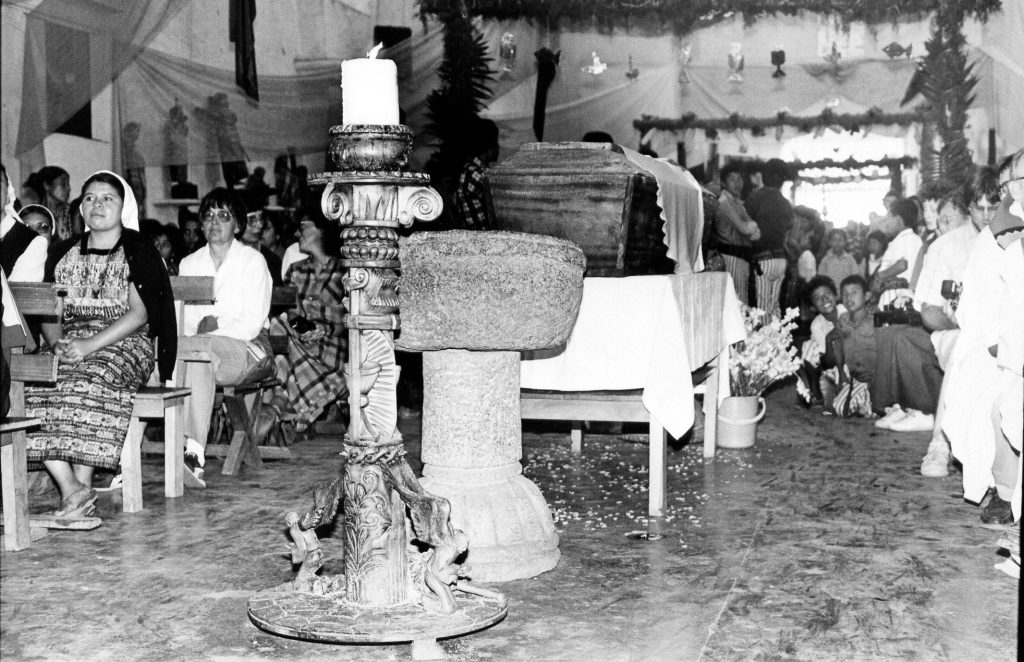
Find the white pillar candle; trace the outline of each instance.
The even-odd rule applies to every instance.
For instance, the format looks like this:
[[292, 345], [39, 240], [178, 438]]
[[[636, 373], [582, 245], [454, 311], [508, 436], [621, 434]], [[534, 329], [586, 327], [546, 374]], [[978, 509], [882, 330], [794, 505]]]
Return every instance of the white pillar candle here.
[[360, 58], [342, 62], [342, 90], [343, 102], [342, 125], [376, 125], [399, 124], [399, 108], [396, 64], [390, 59]]

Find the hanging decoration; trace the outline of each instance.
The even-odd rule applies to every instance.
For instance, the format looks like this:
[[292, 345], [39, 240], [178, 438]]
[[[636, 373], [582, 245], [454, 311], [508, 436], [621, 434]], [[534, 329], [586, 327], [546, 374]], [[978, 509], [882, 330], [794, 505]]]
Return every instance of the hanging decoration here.
[[630, 53], [628, 60], [628, 67], [625, 76], [632, 82], [636, 80], [639, 76], [639, 69], [634, 67], [631, 54]]
[[498, 51], [499, 55], [499, 71], [503, 74], [508, 74], [514, 71], [516, 65], [517, 51], [516, 38], [514, 34], [510, 32], [506, 32], [501, 35], [499, 47]]
[[535, 52], [538, 73], [532, 126], [537, 141], [543, 141], [548, 91], [554, 79], [560, 58], [560, 51], [554, 52], [545, 46]]
[[830, 53], [822, 58], [834, 68], [837, 68], [842, 57], [842, 53], [839, 49], [836, 42], [832, 42]]
[[727, 60], [730, 72], [728, 79], [731, 82], [743, 82], [744, 56], [742, 52], [742, 43], [734, 42], [731, 47]]
[[786, 61], [786, 55], [783, 44], [779, 43], [774, 50], [770, 52], [771, 64], [776, 67], [776, 68], [772, 75], [773, 78], [778, 78], [785, 77], [786, 73], [782, 70], [782, 66]]
[[[770, 128], [792, 127], [806, 133], [812, 132], [816, 127], [821, 126], [853, 132], [857, 132], [872, 125], [890, 125], [909, 126], [923, 120], [925, 116], [922, 111], [913, 111], [900, 113], [886, 113], [878, 108], [873, 108], [864, 113], [839, 114], [827, 107], [820, 115], [811, 117], [799, 117], [790, 115], [788, 111], [780, 110], [774, 117], [754, 118], [744, 117], [736, 113], [724, 118], [697, 118], [695, 114], [688, 113], [677, 119], [661, 118], [645, 115], [633, 122], [633, 127], [642, 132], [654, 129], [672, 131], [691, 129], [703, 129], [708, 132], [722, 130], [734, 131], [740, 129], [752, 130], [758, 128], [763, 131]], [[777, 139], [781, 138], [781, 133], [777, 129], [776, 134]]]
[[598, 55], [595, 50], [591, 55], [592, 60], [591, 64], [581, 67], [581, 70], [585, 72], [596, 76], [604, 73], [607, 69], [608, 65], [600, 60]]
[[910, 60], [913, 46], [911, 43], [905, 47], [894, 41], [884, 47], [883, 51], [891, 60], [904, 55]]
[[688, 67], [691, 59], [692, 51], [692, 45], [687, 45], [681, 49], [679, 57], [680, 72], [678, 81], [683, 84], [687, 84], [692, 81], [688, 72]]
[[[699, 28], [730, 20], [739, 13], [746, 27], [767, 16], [797, 16], [805, 12], [832, 17], [840, 25], [847, 26], [855, 22], [864, 22], [870, 25], [891, 24], [903, 17], [918, 18], [932, 14], [944, 5], [950, 4], [950, 0], [845, 0], [841, 2], [820, 0], [710, 0], [670, 2], [659, 0], [514, 0], [419, 0], [420, 14], [443, 14], [459, 7], [470, 16], [501, 20], [529, 19], [548, 25], [550, 29], [609, 32], [620, 29], [637, 34], [669, 34], [682, 35]], [[983, 20], [1001, 7], [1001, 0], [957, 0], [955, 4], [967, 15]]]
[[843, 54], [836, 43], [833, 42], [829, 53], [823, 56], [824, 64], [820, 64], [808, 63], [801, 65], [805, 72], [815, 78], [820, 78], [824, 76], [829, 76], [838, 83], [843, 83], [851, 74], [854, 70], [854, 64], [843, 65], [841, 62], [843, 58]]

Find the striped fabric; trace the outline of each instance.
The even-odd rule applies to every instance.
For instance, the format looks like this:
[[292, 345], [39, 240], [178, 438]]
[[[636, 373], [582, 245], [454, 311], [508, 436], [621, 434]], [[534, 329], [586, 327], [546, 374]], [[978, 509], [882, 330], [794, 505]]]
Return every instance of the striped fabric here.
[[787, 268], [787, 262], [785, 258], [772, 258], [759, 260], [762, 273], [756, 276], [756, 308], [763, 310], [772, 315], [780, 316], [780, 295], [782, 284]]

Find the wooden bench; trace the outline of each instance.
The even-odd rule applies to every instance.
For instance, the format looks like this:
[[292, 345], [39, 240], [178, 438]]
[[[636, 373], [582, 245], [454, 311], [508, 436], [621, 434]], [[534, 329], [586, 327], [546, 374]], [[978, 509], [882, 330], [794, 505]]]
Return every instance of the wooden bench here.
[[[148, 386], [140, 389], [135, 396], [133, 411], [121, 456], [123, 512], [132, 513], [143, 510], [141, 460], [140, 451], [144, 429], [143, 419], [162, 419], [164, 424], [165, 468], [165, 496], [171, 498], [183, 496], [183, 408], [189, 389], [178, 386]], [[10, 283], [11, 290], [20, 311], [24, 316], [55, 320], [58, 308], [58, 294], [54, 285], [46, 283]], [[53, 383], [56, 379], [56, 357], [46, 354], [37, 356], [43, 361], [38, 364], [30, 362], [30, 355], [23, 355], [22, 382]], [[45, 373], [45, 361], [51, 361], [53, 365], [52, 376]], [[12, 356], [12, 373], [15, 364]]]
[[48, 530], [30, 527], [28, 503], [28, 477], [26, 455], [26, 431], [41, 424], [38, 418], [12, 417], [0, 423], [0, 478], [2, 484], [3, 523], [4, 527], [3, 545], [6, 550], [15, 551], [30, 547], [32, 541], [45, 535]]
[[[279, 384], [275, 378], [261, 381], [229, 386], [218, 386], [215, 406], [223, 404], [226, 416], [232, 427], [231, 436], [227, 444], [207, 444], [205, 451], [206, 457], [225, 457], [222, 475], [236, 475], [245, 463], [257, 470], [262, 467], [262, 459], [291, 459], [291, 451], [285, 447], [261, 445], [254, 435], [254, 424], [261, 412], [263, 392]], [[171, 277], [174, 294], [179, 331], [178, 361], [186, 363], [210, 362], [212, 353], [208, 336], [183, 336], [184, 305], [207, 304], [214, 301], [214, 285], [212, 277]], [[272, 289], [271, 311], [294, 307], [297, 289], [290, 286], [279, 286]], [[288, 339], [271, 336], [271, 343], [276, 353], [286, 353]], [[164, 445], [143, 441], [141, 450], [157, 453], [164, 452]], [[176, 370], [175, 383], [184, 384], [184, 370]], [[214, 438], [220, 437], [215, 431]], [[183, 456], [183, 448], [178, 453]]]
[[39, 527], [32, 527], [28, 508], [27, 431], [41, 424], [38, 418], [25, 417], [24, 383], [38, 381], [52, 382], [56, 379], [57, 361], [54, 355], [27, 355], [22, 353], [22, 348], [16, 347], [11, 351], [10, 364], [10, 411], [0, 427], [0, 477], [2, 481], [2, 499], [4, 515], [4, 548], [13, 551], [29, 548], [31, 542], [46, 535], [47, 529]]
[[[222, 473], [233, 476], [239, 472], [243, 464], [248, 464], [255, 469], [261, 469], [263, 459], [291, 459], [291, 452], [289, 448], [281, 446], [262, 445], [256, 437], [254, 427], [262, 410], [264, 392], [281, 384], [276, 378], [256, 382], [218, 388], [218, 394], [223, 402], [226, 415], [233, 431], [227, 444], [212, 444], [207, 446], [207, 456], [225, 457]], [[297, 288], [290, 286], [277, 286], [272, 289], [271, 304], [271, 316], [295, 308]], [[270, 335], [271, 349], [275, 355], [287, 355], [288, 336]]]
[[[703, 435], [703, 454], [706, 459], [714, 456], [717, 437], [718, 404], [729, 395], [728, 364], [729, 347], [722, 342], [723, 328], [721, 311], [725, 297], [725, 288], [730, 286], [726, 274], [715, 272], [683, 276], [680, 280], [679, 300], [690, 366], [696, 368], [692, 375], [695, 395], [703, 395], [704, 430]], [[662, 516], [666, 500], [667, 458], [667, 438], [664, 430], [651, 416], [642, 402], [642, 390], [612, 391], [545, 391], [521, 389], [521, 418], [525, 420], [567, 420], [571, 422], [571, 446], [574, 453], [582, 453], [583, 421], [645, 422], [649, 427], [649, 489], [648, 512], [651, 517]]]

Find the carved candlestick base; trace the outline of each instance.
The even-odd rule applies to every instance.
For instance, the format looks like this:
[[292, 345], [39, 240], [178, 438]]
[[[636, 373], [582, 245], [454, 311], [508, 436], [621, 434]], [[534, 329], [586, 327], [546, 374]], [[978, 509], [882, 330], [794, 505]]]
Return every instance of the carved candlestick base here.
[[[259, 593], [249, 601], [249, 618], [264, 631], [310, 640], [334, 642], [413, 642], [414, 659], [438, 653], [437, 638], [460, 635], [486, 627], [504, 618], [508, 606], [503, 595], [458, 580], [466, 575], [459, 561], [470, 543], [464, 532], [452, 527], [449, 502], [423, 490], [407, 463], [397, 425], [395, 331], [400, 328], [397, 290], [399, 263], [398, 229], [419, 220], [434, 220], [441, 212], [441, 199], [425, 175], [402, 171], [411, 148], [412, 132], [401, 126], [348, 126], [332, 128], [331, 158], [337, 171], [310, 177], [310, 184], [325, 186], [320, 202], [324, 216], [342, 226], [341, 264], [345, 267], [346, 310], [342, 322], [348, 336], [348, 360], [344, 372], [349, 394], [350, 422], [342, 444], [340, 477], [316, 486], [313, 508], [304, 514], [289, 513], [286, 520], [293, 543], [292, 561], [301, 565], [295, 581]], [[342, 558], [344, 575], [320, 576], [326, 552], [314, 531], [338, 517], [341, 538], [330, 541]]]

